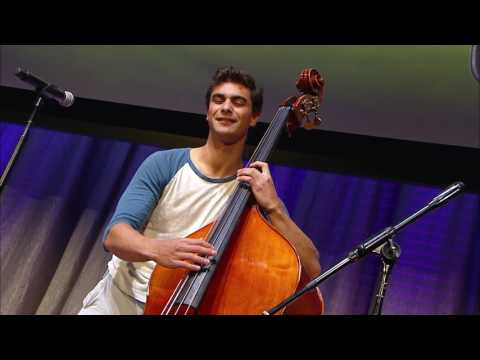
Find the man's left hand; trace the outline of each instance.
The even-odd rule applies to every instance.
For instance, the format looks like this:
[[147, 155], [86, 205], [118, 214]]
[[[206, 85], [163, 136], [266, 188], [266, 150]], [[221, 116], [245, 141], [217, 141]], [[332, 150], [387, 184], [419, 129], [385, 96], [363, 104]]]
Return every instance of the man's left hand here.
[[282, 211], [283, 207], [281, 201], [278, 196], [271, 175], [268, 164], [264, 162], [256, 161], [247, 168], [242, 168], [237, 171], [237, 178], [238, 180], [249, 184], [256, 199], [259, 205], [269, 214], [275, 211]]

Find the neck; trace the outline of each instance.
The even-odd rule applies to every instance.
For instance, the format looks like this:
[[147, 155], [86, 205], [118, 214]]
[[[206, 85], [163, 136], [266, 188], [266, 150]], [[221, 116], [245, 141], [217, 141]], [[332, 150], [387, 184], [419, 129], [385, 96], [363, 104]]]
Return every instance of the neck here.
[[201, 147], [193, 149], [191, 155], [195, 164], [206, 176], [214, 178], [220, 178], [235, 175], [237, 170], [242, 167], [242, 155], [244, 150], [246, 137], [233, 144], [225, 144], [219, 141], [216, 141], [210, 134], [205, 145]]

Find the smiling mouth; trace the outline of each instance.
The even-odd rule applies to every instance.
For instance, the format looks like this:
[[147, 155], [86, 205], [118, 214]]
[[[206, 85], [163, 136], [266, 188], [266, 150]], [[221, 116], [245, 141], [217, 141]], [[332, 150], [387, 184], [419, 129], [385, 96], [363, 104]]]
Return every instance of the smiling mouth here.
[[217, 118], [217, 121], [222, 122], [233, 123], [237, 122], [233, 119], [229, 118]]

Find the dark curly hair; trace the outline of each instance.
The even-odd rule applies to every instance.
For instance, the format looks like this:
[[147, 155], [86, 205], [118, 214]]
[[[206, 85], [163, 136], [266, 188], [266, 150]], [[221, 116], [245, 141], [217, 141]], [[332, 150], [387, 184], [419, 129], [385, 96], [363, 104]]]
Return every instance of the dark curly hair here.
[[220, 68], [216, 70], [211, 83], [207, 90], [206, 97], [206, 105], [208, 109], [212, 92], [215, 87], [221, 84], [226, 82], [230, 82], [240, 84], [248, 88], [251, 92], [252, 110], [253, 114], [257, 114], [261, 113], [262, 109], [263, 101], [263, 88], [258, 88], [257, 90], [255, 79], [249, 74], [242, 70], [235, 69], [232, 65], [228, 67]]

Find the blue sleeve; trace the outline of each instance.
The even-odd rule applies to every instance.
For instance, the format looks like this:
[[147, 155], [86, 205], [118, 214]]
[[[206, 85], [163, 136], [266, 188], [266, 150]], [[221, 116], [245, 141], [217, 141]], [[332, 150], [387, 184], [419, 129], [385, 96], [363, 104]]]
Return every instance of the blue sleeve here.
[[104, 242], [110, 230], [113, 225], [121, 223], [129, 224], [136, 230], [141, 232], [144, 228], [159, 200], [165, 187], [170, 181], [181, 166], [187, 161], [188, 154], [185, 149], [180, 150], [179, 149], [156, 152], [147, 157], [138, 169], [124, 192], [120, 198], [114, 213], [103, 235]]

